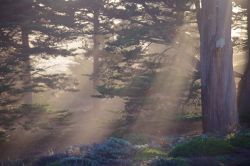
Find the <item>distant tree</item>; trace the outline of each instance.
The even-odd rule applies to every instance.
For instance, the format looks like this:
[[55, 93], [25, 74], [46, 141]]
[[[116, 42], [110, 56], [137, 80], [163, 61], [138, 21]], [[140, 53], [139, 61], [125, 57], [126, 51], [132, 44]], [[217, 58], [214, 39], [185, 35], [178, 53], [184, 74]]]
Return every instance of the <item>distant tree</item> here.
[[[32, 77], [32, 66], [31, 64], [30, 55], [40, 55], [43, 53], [48, 56], [63, 55], [70, 55], [70, 52], [63, 49], [58, 49], [57, 44], [61, 42], [66, 38], [70, 38], [71, 30], [66, 30], [73, 26], [72, 17], [68, 16], [70, 12], [65, 14], [65, 9], [58, 7], [59, 1], [49, 2], [45, 0], [29, 1], [31, 0], [2, 0], [0, 8], [0, 28], [1, 46], [2, 53], [1, 57], [2, 61], [0, 65], [2, 67], [7, 67], [12, 69], [11, 86], [12, 90], [7, 89], [8, 93], [13, 92], [21, 94], [25, 94], [22, 98], [23, 102], [27, 104], [32, 104], [32, 92], [33, 88]], [[3, 75], [3, 80], [0, 79], [1, 85], [10, 84], [6, 79], [7, 75]], [[15, 85], [19, 82], [18, 86]], [[66, 11], [72, 11], [67, 9]], [[18, 96], [17, 94], [12, 96]]]
[[[80, 35], [85, 41], [83, 47], [83, 48], [87, 50], [86, 56], [89, 56], [93, 58], [93, 73], [92, 71], [93, 86], [95, 87], [99, 84], [100, 70], [101, 58], [103, 53], [102, 49], [105, 42], [104, 39], [105, 35], [109, 34], [111, 33], [107, 27], [112, 25], [108, 24], [112, 22], [112, 20], [108, 20], [105, 11], [105, 9], [109, 7], [109, 6], [113, 4], [108, 1], [110, 0], [86, 0], [82, 1], [80, 0], [76, 0], [74, 3], [74, 7], [76, 12], [78, 13], [75, 17], [78, 21], [77, 26], [81, 33]], [[86, 43], [88, 45], [84, 46]]]
[[239, 84], [238, 102], [238, 106], [240, 118], [240, 121], [242, 125], [246, 125], [250, 126], [250, 101], [249, 103], [250, 95], [250, 58], [250, 46], [249, 48], [250, 40], [250, 1], [247, 1], [244, 5], [243, 3], [243, 7], [247, 8], [247, 24], [248, 42], [247, 40], [248, 48], [248, 61], [246, 66], [245, 71], [241, 80]]

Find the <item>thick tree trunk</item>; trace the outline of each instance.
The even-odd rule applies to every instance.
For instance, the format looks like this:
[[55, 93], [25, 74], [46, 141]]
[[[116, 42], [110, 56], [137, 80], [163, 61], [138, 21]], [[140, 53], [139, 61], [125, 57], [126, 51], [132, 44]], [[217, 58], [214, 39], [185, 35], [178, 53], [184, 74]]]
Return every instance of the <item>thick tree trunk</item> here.
[[201, 27], [200, 31], [201, 43], [201, 73], [202, 93], [201, 91], [202, 99], [203, 123], [204, 132], [219, 133], [226, 133], [231, 131], [236, 128], [238, 121], [237, 109], [236, 102], [236, 93], [235, 82], [233, 74], [232, 55], [231, 30], [232, 4], [232, 0], [202, 0], [202, 5], [200, 18]]
[[250, 1], [247, 1], [247, 17], [248, 35], [248, 62], [245, 71], [241, 80], [239, 84], [238, 103], [238, 108], [240, 117], [240, 121], [242, 125], [245, 125], [250, 126], [250, 60], [250, 46], [249, 48], [250, 40]]
[[22, 57], [23, 61], [22, 68], [23, 68], [22, 72], [23, 78], [22, 77], [24, 93], [23, 95], [22, 102], [24, 104], [32, 104], [32, 84], [31, 67], [29, 51], [30, 50], [29, 43], [29, 29], [24, 26], [22, 26], [21, 29], [22, 37], [21, 35], [22, 41]]

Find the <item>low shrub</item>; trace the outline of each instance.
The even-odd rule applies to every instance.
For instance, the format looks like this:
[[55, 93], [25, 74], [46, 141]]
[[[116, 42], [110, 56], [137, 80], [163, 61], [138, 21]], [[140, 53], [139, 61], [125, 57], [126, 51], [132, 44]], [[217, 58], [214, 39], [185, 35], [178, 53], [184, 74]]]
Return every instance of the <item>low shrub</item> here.
[[232, 136], [228, 139], [229, 143], [234, 146], [244, 148], [250, 148], [250, 131], [244, 131], [242, 132], [241, 132]]
[[190, 166], [188, 162], [182, 159], [176, 159], [172, 158], [174, 159], [156, 158], [158, 159], [155, 159], [149, 163], [149, 166]]
[[40, 166], [121, 166], [119, 165], [126, 166], [130, 166], [132, 162], [128, 159], [134, 154], [134, 149], [132, 145], [128, 142], [122, 139], [115, 138], [111, 138], [109, 139], [108, 139], [104, 142], [100, 144], [96, 144], [89, 148], [89, 150], [87, 151], [85, 156], [70, 156], [62, 154], [63, 155], [57, 155], [46, 157], [44, 157], [38, 161], [36, 165]]
[[147, 147], [146, 148], [139, 150], [136, 154], [134, 158], [134, 160], [149, 160], [157, 157], [166, 158], [168, 156], [167, 153], [159, 149]]
[[232, 152], [233, 148], [233, 146], [228, 143], [228, 141], [222, 139], [210, 137], [197, 137], [188, 141], [178, 144], [170, 151], [169, 155], [175, 157], [184, 157], [203, 156], [213, 156], [222, 154], [226, 154]]
[[93, 147], [90, 151], [86, 156], [86, 157], [96, 161], [102, 165], [107, 165], [111, 166], [113, 165], [117, 166], [123, 164], [123, 166], [128, 165], [129, 161], [128, 160], [134, 153], [134, 149], [132, 145], [132, 144], [125, 140], [116, 138], [111, 138], [107, 140], [104, 143], [95, 145]]

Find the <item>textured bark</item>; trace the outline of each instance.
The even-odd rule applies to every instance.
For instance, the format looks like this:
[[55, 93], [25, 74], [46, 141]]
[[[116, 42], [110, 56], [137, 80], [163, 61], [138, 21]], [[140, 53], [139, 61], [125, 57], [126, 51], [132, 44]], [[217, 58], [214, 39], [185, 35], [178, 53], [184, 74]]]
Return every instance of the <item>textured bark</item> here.
[[201, 78], [202, 90], [201, 94], [202, 98], [203, 124], [204, 132], [219, 133], [226, 133], [231, 131], [236, 128], [238, 123], [238, 119], [236, 101], [236, 91], [235, 82], [233, 74], [232, 55], [231, 30], [232, 6], [232, 0], [202, 0], [202, 5], [200, 19], [201, 27], [200, 31], [201, 45]]
[[250, 1], [247, 1], [247, 17], [248, 35], [248, 62], [245, 71], [241, 80], [239, 84], [238, 103], [238, 108], [240, 116], [240, 121], [242, 125], [245, 125], [250, 126], [250, 60], [249, 62], [250, 56], [250, 46], [249, 48], [250, 40]]

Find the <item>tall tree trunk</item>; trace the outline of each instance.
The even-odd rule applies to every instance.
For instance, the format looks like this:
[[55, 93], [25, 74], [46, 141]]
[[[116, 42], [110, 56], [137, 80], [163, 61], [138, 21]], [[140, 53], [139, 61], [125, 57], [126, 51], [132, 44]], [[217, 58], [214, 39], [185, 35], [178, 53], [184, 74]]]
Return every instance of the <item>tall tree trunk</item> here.
[[204, 132], [219, 133], [226, 133], [231, 131], [235, 129], [238, 123], [238, 119], [236, 101], [236, 91], [235, 82], [233, 74], [232, 53], [231, 32], [232, 4], [232, 0], [202, 0], [201, 15], [201, 27], [200, 31], [201, 47], [201, 78], [202, 90], [201, 94], [202, 98], [203, 124]]
[[241, 124], [244, 125], [250, 126], [250, 60], [250, 46], [249, 48], [250, 40], [250, 1], [248, 0], [247, 3], [247, 17], [248, 43], [248, 63], [247, 63], [245, 71], [241, 80], [239, 84], [238, 103], [238, 107], [239, 111], [240, 119]]
[[99, 32], [99, 10], [100, 9], [96, 8], [94, 10], [94, 18], [93, 23], [94, 27], [92, 28], [94, 28], [93, 33], [93, 84], [95, 88], [97, 86], [99, 81], [98, 82], [99, 78], [99, 70], [100, 66], [99, 61], [100, 57], [99, 53], [100, 55], [99, 45], [100, 47], [100, 41], [98, 40]]
[[22, 37], [21, 35], [22, 41], [22, 56], [23, 62], [22, 66], [23, 70], [22, 69], [23, 81], [23, 86], [24, 92], [22, 102], [24, 104], [32, 104], [32, 81], [31, 70], [30, 55], [29, 50], [30, 52], [29, 39], [29, 30], [24, 24], [21, 28]]

